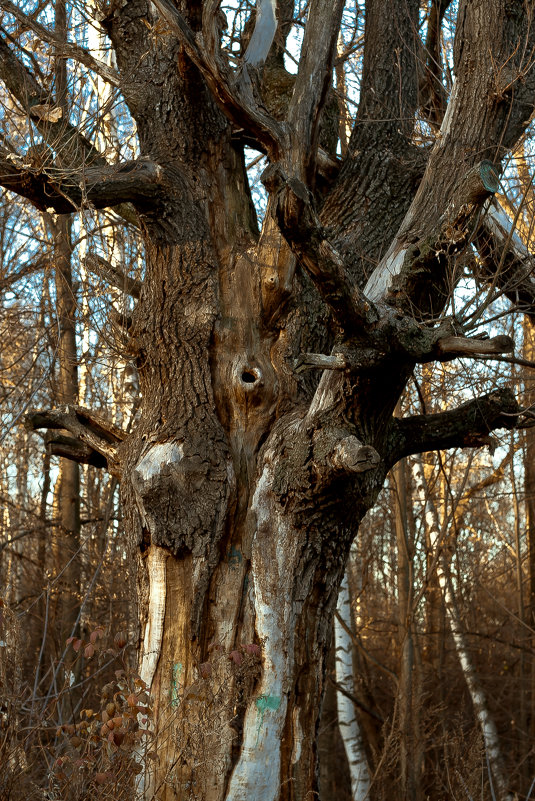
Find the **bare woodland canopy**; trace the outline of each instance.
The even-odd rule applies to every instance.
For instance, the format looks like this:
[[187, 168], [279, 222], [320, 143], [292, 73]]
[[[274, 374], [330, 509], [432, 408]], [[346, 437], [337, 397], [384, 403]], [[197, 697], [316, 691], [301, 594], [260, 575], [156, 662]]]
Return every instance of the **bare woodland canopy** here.
[[535, 106], [535, 9], [532, 0], [307, 0], [235, 0], [93, 0], [89, 2], [1, 0], [0, 230], [2, 497], [0, 564], [5, 585], [0, 627], [4, 777], [1, 798], [133, 798], [214, 801], [321, 799], [528, 798], [535, 781], [535, 472], [534, 406], [533, 125]]

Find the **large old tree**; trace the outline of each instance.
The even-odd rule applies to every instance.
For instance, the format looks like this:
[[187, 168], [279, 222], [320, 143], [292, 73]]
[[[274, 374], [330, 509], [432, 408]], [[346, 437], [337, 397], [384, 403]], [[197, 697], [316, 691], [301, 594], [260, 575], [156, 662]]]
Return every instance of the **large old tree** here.
[[[311, 0], [300, 18], [304, 33], [296, 77], [285, 71], [284, 50], [294, 16], [294, 0], [259, 0], [243, 30], [241, 58], [229, 58], [219, 0], [110, 0], [99, 5], [98, 23], [108, 36], [117, 59], [111, 68], [50, 26], [24, 15], [22, 3], [1, 2], [4, 11], [55, 49], [56, 57], [78, 60], [121, 92], [137, 127], [140, 157], [113, 166], [59, 109], [11, 35], [0, 38], [0, 75], [14, 102], [25, 111], [48, 150], [39, 163], [3, 148], [0, 183], [47, 212], [66, 215], [81, 207], [110, 208], [140, 226], [147, 266], [128, 331], [129, 347], [139, 373], [142, 404], [130, 433], [116, 428], [89, 410], [70, 405], [31, 414], [33, 428], [68, 431], [51, 440], [56, 453], [106, 469], [119, 479], [132, 552], [138, 558], [141, 635], [140, 674], [153, 696], [157, 760], [138, 786], [150, 798], [214, 801], [312, 799], [317, 788], [316, 733], [338, 589], [359, 522], [375, 501], [390, 468], [404, 456], [437, 449], [485, 445], [492, 430], [522, 424], [522, 410], [504, 387], [439, 414], [400, 418], [395, 408], [416, 366], [473, 355], [487, 357], [513, 350], [507, 336], [483, 338], [477, 314], [453, 316], [450, 302], [458, 281], [473, 269], [479, 287], [490, 287], [483, 306], [498, 292], [527, 313], [535, 296], [535, 283], [494, 201], [506, 159], [528, 127], [535, 107], [535, 17], [530, 0], [414, 0], [367, 0], [358, 112], [342, 159], [327, 134], [337, 107], [331, 85], [344, 0]], [[245, 146], [266, 154], [267, 212], [259, 230], [244, 162]], [[444, 82], [440, 30], [446, 13], [456, 20], [451, 93]], [[421, 6], [430, 9], [424, 42], [422, 37]]]

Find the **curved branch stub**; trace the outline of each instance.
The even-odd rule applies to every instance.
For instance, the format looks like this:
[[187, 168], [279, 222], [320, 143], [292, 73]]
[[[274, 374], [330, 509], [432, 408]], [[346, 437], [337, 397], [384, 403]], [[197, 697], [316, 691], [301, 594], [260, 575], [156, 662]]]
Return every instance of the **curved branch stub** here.
[[[25, 416], [25, 425], [30, 430], [46, 429], [50, 431], [65, 430], [71, 433], [74, 439], [53, 435], [50, 439], [52, 452], [78, 462], [92, 464], [98, 467], [106, 467], [111, 474], [120, 479], [122, 471], [122, 464], [117, 450], [119, 445], [125, 438], [125, 432], [87, 409], [74, 405], [65, 405], [52, 410], [32, 411]], [[57, 452], [52, 443], [57, 443]]]
[[456, 336], [445, 337], [438, 340], [437, 345], [438, 358], [444, 361], [450, 358], [456, 358], [461, 356], [484, 355], [490, 355], [506, 353], [510, 353], [514, 351], [515, 344], [513, 339], [506, 335], [499, 335], [490, 339], [481, 339]]
[[365, 472], [378, 466], [381, 460], [378, 452], [371, 446], [365, 445], [354, 436], [351, 435], [338, 442], [330, 458], [332, 466], [336, 472], [343, 472], [348, 474]]
[[329, 482], [333, 475], [352, 475], [374, 469], [380, 464], [381, 460], [380, 456], [376, 449], [363, 443], [353, 434], [349, 434], [348, 429], [327, 426], [319, 428], [313, 434], [313, 460], [320, 479], [320, 483]]

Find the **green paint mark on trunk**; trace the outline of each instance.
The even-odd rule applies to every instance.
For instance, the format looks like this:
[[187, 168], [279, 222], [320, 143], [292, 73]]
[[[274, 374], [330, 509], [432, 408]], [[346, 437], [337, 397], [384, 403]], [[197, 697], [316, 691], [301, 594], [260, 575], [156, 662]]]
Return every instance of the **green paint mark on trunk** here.
[[228, 552], [228, 562], [229, 566], [234, 567], [238, 567], [242, 560], [243, 559], [241, 551], [232, 544]]
[[267, 710], [275, 711], [280, 707], [281, 698], [277, 696], [262, 695], [257, 698], [255, 703], [259, 716], [255, 747], [258, 743], [258, 741], [265, 714]]

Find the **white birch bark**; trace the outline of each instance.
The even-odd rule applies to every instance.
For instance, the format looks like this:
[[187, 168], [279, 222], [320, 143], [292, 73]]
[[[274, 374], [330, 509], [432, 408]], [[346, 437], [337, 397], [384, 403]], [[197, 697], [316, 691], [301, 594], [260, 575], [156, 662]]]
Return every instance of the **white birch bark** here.
[[[337, 703], [339, 726], [349, 765], [353, 801], [363, 801], [370, 798], [370, 775], [361, 731], [355, 715], [354, 705], [348, 697], [338, 690], [337, 695]], [[351, 611], [347, 570], [340, 586], [337, 607], [337, 617], [335, 617], [335, 671], [337, 684], [349, 692], [353, 692], [352, 642], [347, 630], [351, 628]]]
[[[456, 651], [471, 698], [482, 735], [489, 766], [495, 784], [496, 798], [500, 801], [512, 801], [513, 796], [507, 789], [496, 726], [490, 714], [484, 693], [481, 687], [467, 647], [459, 611], [455, 597], [453, 584], [446, 558], [442, 556], [437, 560], [437, 574], [444, 601], [448, 623], [453, 637]], [[424, 470], [422, 457], [417, 456], [413, 464], [413, 475], [419, 498], [424, 507], [425, 521], [433, 553], [436, 555], [440, 546], [441, 530], [438, 514], [429, 492]]]
[[[277, 801], [280, 792], [281, 742], [286, 716], [291, 670], [294, 654], [293, 622], [298, 611], [292, 602], [293, 566], [297, 549], [296, 538], [282, 515], [275, 510], [270, 501], [270, 489], [274, 480], [272, 467], [267, 464], [258, 482], [252, 502], [257, 522], [252, 554], [252, 569], [254, 580], [254, 597], [256, 616], [256, 631], [262, 643], [263, 669], [256, 702], [249, 705], [245, 718], [242, 750], [230, 781], [226, 801], [245, 801], [253, 798], [257, 801]], [[294, 722], [294, 763], [300, 757], [302, 733], [298, 715]]]

